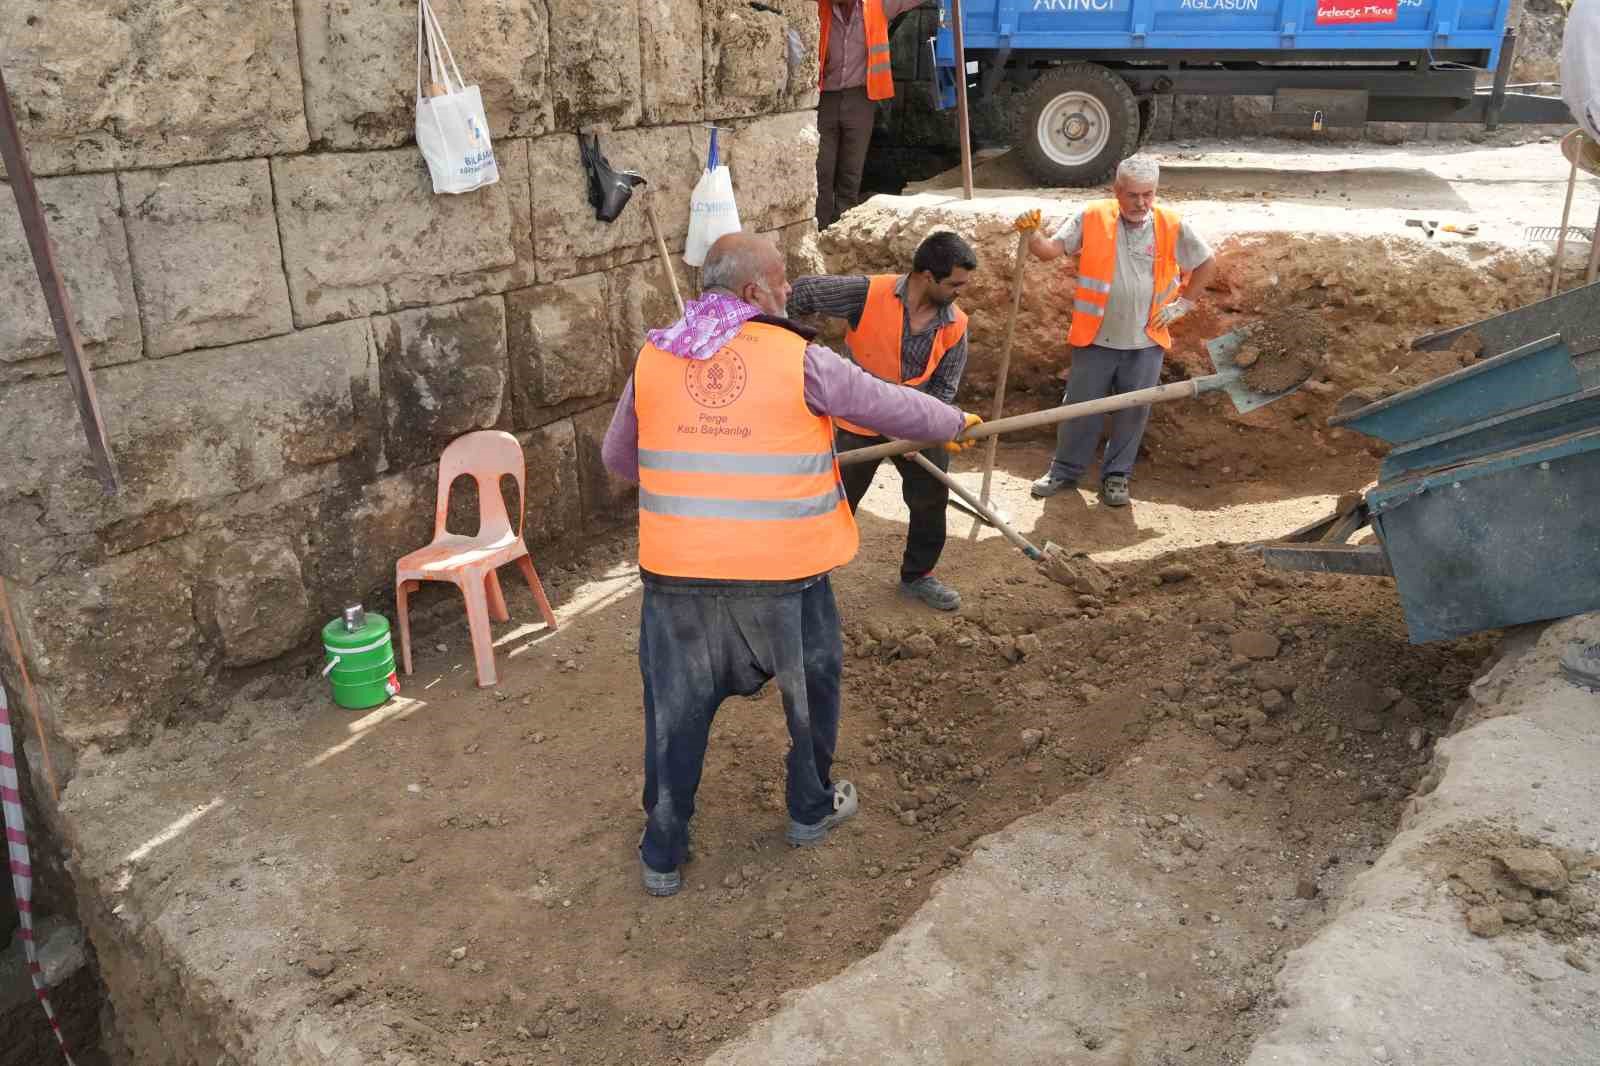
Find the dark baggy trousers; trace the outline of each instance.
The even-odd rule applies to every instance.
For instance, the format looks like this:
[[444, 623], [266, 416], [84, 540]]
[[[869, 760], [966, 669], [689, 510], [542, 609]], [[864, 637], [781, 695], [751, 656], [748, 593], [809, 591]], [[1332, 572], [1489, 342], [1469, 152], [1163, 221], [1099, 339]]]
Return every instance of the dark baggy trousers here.
[[[948, 487], [905, 456], [893, 456], [892, 460], [901, 477], [903, 498], [910, 513], [906, 546], [901, 567], [901, 580], [912, 581], [933, 571], [939, 560], [947, 538]], [[870, 486], [881, 460], [840, 467], [848, 500], [853, 514]], [[878, 436], [863, 436], [839, 429], [836, 434], [836, 449], [841, 453], [883, 443], [885, 438]], [[942, 470], [949, 469], [949, 453], [942, 448], [933, 448], [921, 453]]]
[[876, 105], [867, 96], [865, 86], [850, 89], [821, 92], [818, 109], [818, 126], [820, 141], [817, 162], [817, 221], [820, 229], [831, 225], [839, 216], [859, 203], [861, 180], [874, 128]]
[[[1131, 351], [1090, 346], [1073, 349], [1071, 368], [1062, 404], [1079, 403], [1157, 386], [1165, 354], [1159, 345]], [[1052, 477], [1068, 480], [1078, 480], [1092, 462], [1102, 429], [1102, 417], [1073, 419], [1059, 424], [1056, 453], [1050, 471]], [[1101, 479], [1111, 475], [1131, 476], [1151, 411], [1148, 405], [1115, 412], [1111, 417], [1111, 432], [1100, 468]]]
[[780, 690], [791, 741], [787, 762], [787, 807], [791, 820], [814, 826], [833, 810], [831, 771], [839, 728], [843, 650], [838, 613], [828, 576], [787, 583], [699, 582], [645, 576], [639, 650], [645, 708], [644, 805], [648, 821], [640, 846], [641, 859], [652, 869], [664, 873], [680, 866], [688, 855], [688, 831], [714, 716], [726, 697], [752, 695], [774, 677]]

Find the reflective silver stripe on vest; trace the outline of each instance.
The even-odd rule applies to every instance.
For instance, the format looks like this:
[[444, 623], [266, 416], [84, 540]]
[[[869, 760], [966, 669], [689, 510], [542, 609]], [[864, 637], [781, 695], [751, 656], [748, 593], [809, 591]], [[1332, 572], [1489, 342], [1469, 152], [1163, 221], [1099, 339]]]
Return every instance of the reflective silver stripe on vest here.
[[1165, 290], [1156, 298], [1155, 303], [1158, 308], [1163, 305], [1170, 299], [1177, 294], [1179, 287], [1179, 283], [1175, 280], [1169, 284]]
[[882, 54], [888, 54], [890, 51], [890, 44], [876, 44], [869, 47], [868, 51], [869, 55]]
[[878, 63], [869, 65], [867, 69], [869, 74], [874, 73], [886, 72], [892, 70], [892, 63], [888, 61], [884, 61]]
[[748, 475], [813, 475], [831, 472], [833, 463], [832, 452], [804, 454], [768, 454], [706, 453], [687, 451], [640, 449], [639, 464], [642, 469], [695, 473]]
[[1079, 287], [1086, 289], [1093, 292], [1104, 294], [1109, 294], [1112, 288], [1111, 283], [1091, 278], [1080, 277], [1078, 280]]
[[1074, 301], [1074, 311], [1097, 317], [1104, 317], [1106, 312], [1104, 307], [1084, 300], [1079, 299]]
[[838, 490], [834, 489], [825, 494], [807, 498], [783, 500], [752, 500], [664, 495], [641, 490], [639, 494], [640, 509], [655, 514], [680, 517], [764, 521], [781, 521], [823, 516], [831, 513], [838, 507], [841, 498]]

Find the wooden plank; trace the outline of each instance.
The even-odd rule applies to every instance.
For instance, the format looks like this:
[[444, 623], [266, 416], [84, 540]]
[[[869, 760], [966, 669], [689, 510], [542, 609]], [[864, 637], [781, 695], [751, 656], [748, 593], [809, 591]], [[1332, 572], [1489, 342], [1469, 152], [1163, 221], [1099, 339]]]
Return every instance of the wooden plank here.
[[82, 424], [103, 490], [113, 496], [119, 489], [117, 470], [100, 412], [93, 381], [85, 365], [71, 303], [48, 236], [48, 229], [16, 122], [4, 76], [0, 70], [0, 159], [4, 162], [60, 348], [65, 358], [66, 372], [76, 400]]
[[1387, 557], [1381, 545], [1287, 544], [1275, 543], [1262, 546], [1263, 561], [1268, 565], [1280, 569], [1372, 576], [1392, 576]]

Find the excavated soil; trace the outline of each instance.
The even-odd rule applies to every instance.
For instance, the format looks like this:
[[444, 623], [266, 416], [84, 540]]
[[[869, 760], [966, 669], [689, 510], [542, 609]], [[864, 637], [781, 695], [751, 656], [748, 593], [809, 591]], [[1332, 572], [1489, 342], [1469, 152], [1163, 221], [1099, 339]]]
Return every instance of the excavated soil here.
[[[991, 531], [973, 543], [958, 515], [941, 574], [965, 592], [968, 606], [953, 618], [896, 600], [891, 587], [903, 538], [893, 474], [886, 468], [863, 507], [863, 557], [836, 577], [849, 654], [838, 774], [859, 784], [864, 813], [822, 849], [795, 852], [782, 844], [784, 726], [776, 695], [726, 704], [714, 724], [685, 893], [668, 901], [646, 899], [637, 882], [640, 723], [635, 596], [582, 608], [555, 637], [506, 639], [498, 690], [472, 686], [463, 627], [453, 624], [420, 640], [418, 670], [406, 692], [422, 704], [362, 733], [326, 702], [317, 678], [260, 685], [216, 724], [159, 738], [150, 748], [88, 761], [69, 802], [81, 814], [129, 800], [178, 812], [222, 804], [138, 863], [129, 885], [135, 908], [175, 909], [189, 951], [244, 981], [230, 992], [356, 1021], [354, 1045], [371, 1060], [399, 1064], [694, 1062], [805, 987], [876, 950], [981, 837], [1075, 789], [1103, 789], [1144, 826], [1141, 858], [1169, 874], [1187, 909], [1169, 968], [1145, 974], [1153, 988], [1171, 988], [1165, 1028], [1192, 1046], [1184, 1062], [1236, 1063], [1269, 1016], [1271, 981], [1285, 951], [1315, 932], [1349, 876], [1373, 860], [1394, 831], [1400, 804], [1423, 777], [1430, 745], [1492, 646], [1490, 638], [1409, 647], [1389, 582], [1269, 572], [1235, 544], [1281, 533], [1329, 508], [1336, 493], [1369, 479], [1373, 461], [1363, 453], [1313, 464], [1292, 486], [1266, 479], [1211, 488], [1182, 467], [1152, 466], [1131, 509], [1116, 513], [1077, 493], [1030, 503], [1025, 485], [1048, 454], [1034, 447], [1002, 450], [997, 497], [1030, 535], [1103, 560], [1104, 594], [1076, 594], [1040, 575]], [[597, 546], [581, 571], [553, 573], [558, 603], [570, 601], [584, 578], [626, 589], [630, 543]], [[1278, 840], [1270, 850], [1195, 832], [1184, 811], [1219, 805], [1245, 838]], [[1109, 772], [1133, 758], [1175, 767], [1156, 788]], [[1281, 443], [1264, 434], [1226, 451], [1226, 463], [1260, 462]], [[109, 855], [133, 854], [144, 841], [137, 833], [94, 846]], [[525, 595], [513, 595], [513, 617], [535, 616]], [[1220, 950], [1213, 926], [1238, 930]]]
[[[1278, 351], [1306, 357], [1307, 388], [1247, 417], [1219, 397], [1156, 409], [1128, 510], [1105, 509], [1086, 491], [1033, 502], [1026, 487], [1050, 461], [1041, 443], [1012, 439], [1001, 448], [995, 498], [1032, 540], [1092, 555], [1101, 587], [1072, 591], [1039, 573], [997, 536], [954, 514], [940, 575], [967, 597], [959, 615], [938, 615], [893, 592], [905, 525], [895, 474], [885, 467], [862, 509], [863, 554], [835, 578], [846, 635], [845, 714], [836, 774], [859, 785], [863, 813], [819, 850], [793, 851], [782, 843], [785, 730], [776, 693], [724, 705], [713, 726], [684, 893], [668, 901], [645, 898], [638, 883], [641, 711], [631, 542], [598, 543], [578, 568], [546, 574], [565, 621], [554, 636], [500, 626], [502, 682], [491, 692], [474, 687], [463, 623], [421, 637], [405, 709], [361, 723], [330, 707], [314, 675], [259, 684], [210, 725], [160, 737], [148, 748], [85, 759], [68, 806], [87, 825], [108, 809], [122, 814], [84, 832], [90, 854], [142, 857], [125, 871], [134, 909], [168, 913], [185, 946], [240, 1003], [268, 1003], [280, 1022], [311, 1011], [340, 1021], [362, 1060], [392, 1065], [694, 1063], [805, 988], [875, 951], [982, 837], [1074, 790], [1099, 790], [1142, 830], [1140, 860], [1168, 874], [1184, 909], [1167, 962], [1137, 976], [1162, 993], [1156, 1029], [1181, 1036], [1182, 1063], [1238, 1063], [1271, 1015], [1271, 983], [1287, 950], [1309, 938], [1394, 834], [1402, 802], [1424, 781], [1433, 744], [1495, 643], [1492, 635], [1411, 647], [1390, 580], [1268, 572], [1244, 546], [1311, 522], [1375, 476], [1380, 447], [1324, 423], [1340, 397], [1358, 388], [1392, 391], [1456, 368], [1471, 353], [1410, 353], [1410, 337], [1515, 307], [1539, 296], [1539, 273], [1515, 253], [1447, 254], [1393, 238], [1239, 233], [1220, 242], [1221, 280], [1180, 328], [1168, 377], [1211, 372], [1202, 343], [1285, 305], [1316, 319], [1328, 343], [1280, 326]], [[1059, 311], [1071, 280], [1042, 268], [1026, 302], [1009, 410], [1054, 404], [1064, 372]], [[824, 238], [836, 269], [895, 270], [940, 211], [885, 221], [866, 209]], [[974, 360], [962, 401], [985, 410], [1007, 281], [995, 273], [972, 289]], [[1008, 261], [1010, 234], [998, 217], [979, 226], [986, 262]], [[1221, 809], [1238, 834], [1199, 834], [1185, 811]], [[145, 853], [146, 834], [184, 810], [202, 812]], [[1170, 776], [1116, 774], [1133, 759], [1174, 768]], [[514, 618], [536, 617], [526, 595], [510, 592]]]
[[1282, 393], [1306, 381], [1324, 360], [1331, 338], [1329, 331], [1317, 318], [1297, 308], [1268, 316], [1248, 328], [1248, 337], [1236, 356], [1236, 363], [1245, 370], [1244, 381], [1251, 390], [1267, 395]]

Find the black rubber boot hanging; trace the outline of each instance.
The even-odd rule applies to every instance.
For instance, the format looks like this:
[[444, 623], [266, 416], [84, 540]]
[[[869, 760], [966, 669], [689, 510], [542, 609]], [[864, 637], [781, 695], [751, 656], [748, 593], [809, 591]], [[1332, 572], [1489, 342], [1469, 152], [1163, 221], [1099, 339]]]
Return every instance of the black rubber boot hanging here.
[[601, 152], [598, 134], [579, 134], [581, 158], [588, 177], [588, 200], [595, 209], [597, 220], [609, 223], [617, 218], [630, 200], [634, 186], [646, 183], [646, 179], [634, 172], [614, 170]]

